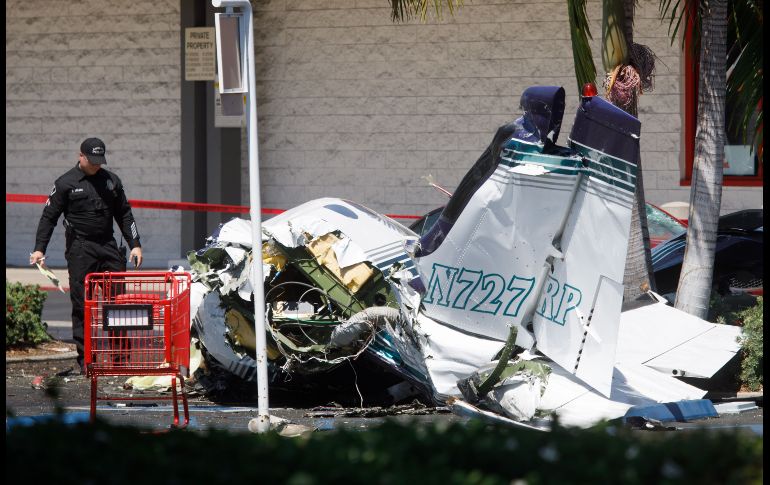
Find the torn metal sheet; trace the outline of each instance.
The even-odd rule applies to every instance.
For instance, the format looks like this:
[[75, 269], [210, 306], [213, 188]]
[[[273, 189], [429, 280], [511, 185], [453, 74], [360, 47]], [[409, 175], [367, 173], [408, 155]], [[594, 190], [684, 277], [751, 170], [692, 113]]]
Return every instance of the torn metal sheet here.
[[[697, 321], [660, 303], [622, 313], [623, 278], [639, 149], [640, 121], [597, 97], [582, 97], [566, 146], [556, 145], [565, 107], [564, 89], [557, 87], [528, 88], [522, 96], [523, 116], [499, 128], [488, 148], [465, 176], [434, 224], [419, 237], [402, 225], [355, 202], [332, 198], [314, 199], [262, 223], [261, 261], [253, 259], [249, 222], [237, 218], [221, 226], [200, 250], [188, 254], [193, 271], [192, 326], [207, 360], [246, 381], [255, 379], [252, 289], [257, 283], [265, 286], [269, 383], [291, 388], [340, 369], [343, 364], [367, 373], [354, 378], [375, 386], [385, 374], [381, 392], [396, 401], [416, 397], [437, 404], [453, 401], [458, 412], [529, 423], [555, 412], [564, 424], [585, 426], [624, 415], [633, 406], [702, 398], [705, 392], [671, 377], [674, 369], [687, 375], [710, 377], [737, 351], [736, 331]], [[264, 281], [252, 281], [251, 264], [262, 264]]]
[[416, 320], [422, 353], [437, 399], [442, 400], [450, 396], [459, 396], [460, 392], [456, 385], [458, 381], [468, 377], [482, 367], [486, 366], [495, 359], [503, 344], [500, 340], [483, 337], [463, 332], [447, 325], [439, 323], [420, 312]]
[[533, 418], [540, 407], [542, 397], [548, 385], [548, 380], [551, 373], [551, 365], [526, 352], [525, 355], [520, 355], [515, 361], [507, 363], [500, 376], [500, 381], [487, 393], [483, 396], [479, 396], [477, 390], [482, 382], [493, 372], [498, 363], [493, 363], [473, 374], [470, 379], [458, 383], [463, 396], [472, 403], [481, 402], [484, 407], [518, 421], [529, 421]]
[[466, 417], [479, 419], [493, 424], [502, 425], [514, 428], [522, 429], [528, 429], [540, 431], [547, 431], [549, 428], [549, 423], [543, 423], [539, 426], [536, 426], [510, 419], [495, 413], [479, 408], [459, 399], [453, 398], [449, 402], [454, 413]]

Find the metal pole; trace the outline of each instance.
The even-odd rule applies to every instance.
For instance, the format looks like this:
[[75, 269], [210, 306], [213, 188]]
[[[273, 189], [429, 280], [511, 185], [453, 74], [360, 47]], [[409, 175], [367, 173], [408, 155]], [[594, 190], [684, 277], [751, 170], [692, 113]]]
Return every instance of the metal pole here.
[[240, 7], [246, 18], [247, 30], [246, 34], [247, 44], [248, 83], [247, 124], [249, 161], [250, 207], [252, 238], [252, 286], [254, 302], [254, 313], [256, 340], [256, 353], [258, 396], [258, 417], [249, 424], [249, 428], [259, 433], [263, 433], [269, 430], [270, 426], [268, 392], [268, 380], [266, 346], [265, 305], [262, 264], [262, 249], [261, 208], [258, 153], [256, 92], [253, 17], [251, 3], [246, 0], [212, 0], [212, 5], [216, 8], [223, 7]]

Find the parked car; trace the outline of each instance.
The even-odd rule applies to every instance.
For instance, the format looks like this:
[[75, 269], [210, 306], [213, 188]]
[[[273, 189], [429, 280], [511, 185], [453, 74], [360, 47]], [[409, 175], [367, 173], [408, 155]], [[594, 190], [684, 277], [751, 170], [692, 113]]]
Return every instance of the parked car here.
[[652, 204], [646, 203], [646, 211], [651, 249], [657, 246], [661, 243], [685, 232], [687, 227], [687, 223], [679, 219], [662, 209]]
[[[763, 295], [763, 209], [753, 209], [740, 211], [720, 217], [717, 236], [713, 283], [717, 292], [722, 295], [745, 292], [755, 295]], [[658, 293], [665, 294], [676, 292], [686, 244], [686, 232], [657, 245], [652, 252], [652, 262]]]

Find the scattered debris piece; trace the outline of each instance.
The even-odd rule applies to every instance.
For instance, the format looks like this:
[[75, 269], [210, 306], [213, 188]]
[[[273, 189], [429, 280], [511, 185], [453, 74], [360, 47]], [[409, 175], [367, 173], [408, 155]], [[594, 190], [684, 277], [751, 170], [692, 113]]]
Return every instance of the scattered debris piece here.
[[438, 414], [450, 412], [449, 407], [439, 406], [440, 407], [427, 406], [417, 401], [415, 401], [410, 404], [398, 405], [387, 407], [378, 407], [378, 406], [362, 408], [318, 407], [313, 408], [304, 414], [305, 417], [323, 418], [324, 417], [364, 417], [369, 418], [402, 415], [425, 415]]
[[662, 422], [668, 422], [672, 421], [685, 422], [700, 419], [717, 417], [718, 413], [711, 401], [706, 399], [698, 399], [694, 400], [686, 400], [674, 402], [635, 406], [629, 409], [625, 415], [624, 419], [631, 417], [642, 417], [648, 419], [653, 419]]
[[633, 429], [652, 431], [674, 431], [678, 429], [673, 426], [669, 426], [658, 420], [651, 418], [639, 416], [631, 416], [624, 419], [625, 423]]
[[[294, 423], [286, 419], [271, 415], [270, 418], [270, 430], [276, 432], [280, 435], [286, 437], [306, 437], [317, 429], [315, 428]], [[249, 421], [248, 428], [251, 433], [258, 433], [258, 418], [254, 418]]]
[[733, 402], [722, 403], [714, 405], [716, 411], [719, 415], [728, 414], [739, 414], [748, 411], [754, 410], [759, 408], [754, 401], [739, 401]]
[[32, 381], [31, 384], [32, 388], [37, 389], [44, 389], [44, 376], [35, 376]]

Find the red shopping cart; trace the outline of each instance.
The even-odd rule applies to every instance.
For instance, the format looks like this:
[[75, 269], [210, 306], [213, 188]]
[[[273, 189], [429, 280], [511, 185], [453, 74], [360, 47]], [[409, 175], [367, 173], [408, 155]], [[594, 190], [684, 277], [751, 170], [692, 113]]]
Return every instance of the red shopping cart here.
[[[85, 282], [84, 338], [86, 375], [91, 378], [91, 421], [96, 417], [96, 401], [122, 401], [173, 400], [174, 426], [179, 427], [179, 399], [176, 383], [179, 379], [184, 413], [183, 427], [189, 423], [188, 403], [183, 378], [189, 376], [190, 344], [190, 289], [191, 277], [189, 273], [160, 272], [109, 272], [87, 274]], [[171, 376], [171, 397], [157, 393], [139, 396], [108, 395], [99, 391], [98, 378], [105, 376], [151, 376]]]

